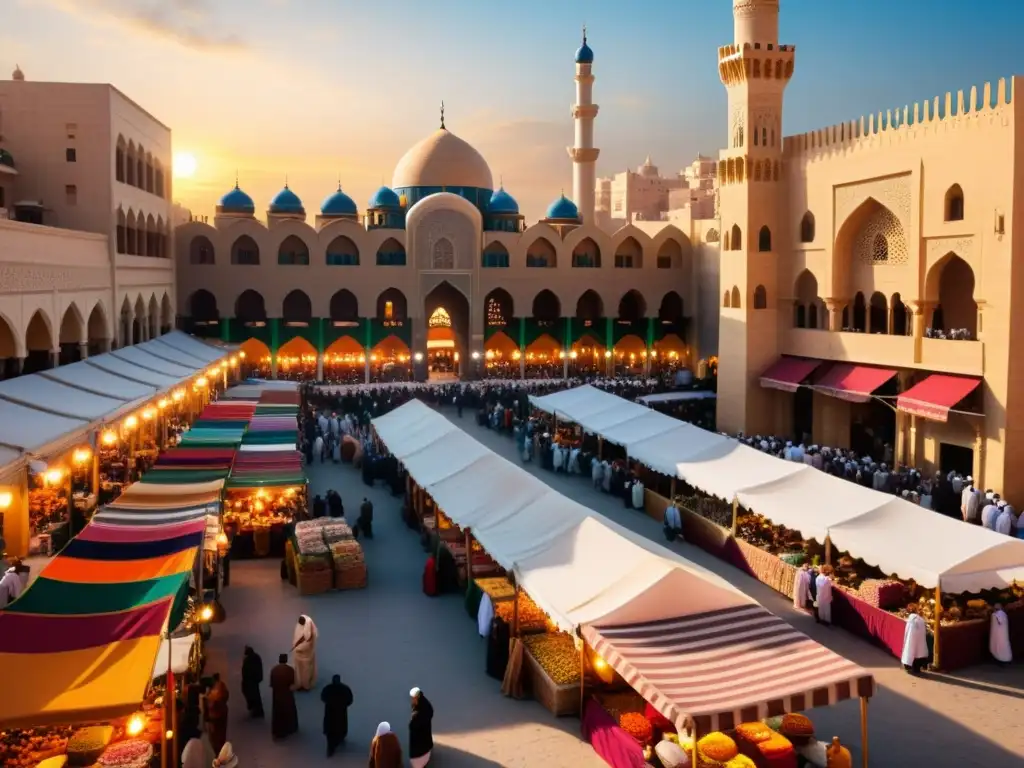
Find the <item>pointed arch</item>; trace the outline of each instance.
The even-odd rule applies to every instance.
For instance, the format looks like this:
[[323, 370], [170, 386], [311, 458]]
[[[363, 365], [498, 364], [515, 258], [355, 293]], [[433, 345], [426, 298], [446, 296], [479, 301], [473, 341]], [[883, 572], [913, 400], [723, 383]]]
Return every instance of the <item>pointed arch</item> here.
[[583, 321], [587, 324], [595, 322], [604, 316], [604, 308], [602, 299], [597, 292], [592, 289], [588, 289], [579, 296], [576, 304], [575, 317]]
[[134, 185], [141, 189], [145, 189], [145, 160], [146, 152], [143, 146], [141, 144], [137, 146], [136, 159], [136, 168]]
[[260, 264], [260, 250], [258, 245], [254, 239], [248, 235], [240, 235], [233, 243], [231, 247], [231, 265], [238, 265], [255, 266]]
[[283, 240], [278, 249], [277, 260], [278, 265], [293, 266], [309, 266], [309, 247], [301, 238], [296, 235], [289, 235]]
[[21, 356], [19, 343], [15, 333], [13, 324], [4, 316], [0, 313], [0, 378], [4, 377], [7, 369], [8, 361]]
[[129, 208], [125, 221], [126, 242], [125, 253], [129, 255], [138, 255], [137, 244], [137, 226], [135, 212]]
[[245, 325], [258, 325], [265, 324], [267, 320], [267, 314], [265, 302], [263, 295], [254, 289], [246, 289], [236, 298], [234, 317]]
[[455, 264], [455, 251], [454, 246], [449, 238], [445, 237], [440, 237], [433, 245], [431, 256], [431, 268], [435, 270], [450, 270], [454, 268]]
[[312, 303], [308, 294], [298, 288], [287, 293], [282, 303], [282, 320], [287, 325], [309, 325], [312, 320]]
[[379, 266], [405, 266], [407, 262], [407, 257], [405, 247], [394, 238], [388, 238], [381, 244], [376, 253], [376, 264]]
[[148, 338], [152, 339], [159, 336], [160, 314], [160, 307], [154, 293], [150, 298], [148, 305], [147, 319], [148, 321]]
[[909, 321], [910, 315], [900, 293], [896, 292], [891, 296], [889, 309], [891, 320], [891, 333], [894, 335], [906, 336], [912, 334], [912, 325]]
[[[215, 296], [210, 291], [203, 289], [198, 289], [189, 296], [188, 303], [189, 318], [195, 323], [210, 323], [219, 321], [219, 310]], [[238, 310], [236, 301], [236, 315]], [[238, 301], [241, 302], [241, 296]]]
[[658, 316], [659, 321], [664, 324], [671, 323], [678, 323], [684, 319], [684, 303], [682, 298], [678, 292], [670, 289], [663, 297], [659, 305]]
[[768, 306], [767, 301], [767, 294], [765, 286], [760, 284], [755, 287], [753, 298], [753, 310], [760, 310], [767, 309]]
[[537, 293], [532, 302], [532, 316], [534, 320], [548, 322], [555, 322], [561, 318], [561, 302], [555, 293], [548, 289], [544, 289]]
[[596, 242], [591, 237], [586, 237], [574, 246], [572, 252], [572, 267], [577, 268], [601, 268], [601, 252]]
[[673, 238], [667, 238], [661, 245], [658, 250], [656, 260], [656, 267], [659, 269], [681, 269], [683, 261], [683, 251], [679, 242]]
[[376, 304], [376, 319], [380, 321], [404, 321], [408, 316], [408, 304], [404, 293], [396, 288], [392, 287], [385, 290], [379, 294]]
[[500, 241], [492, 241], [484, 248], [481, 258], [481, 266], [484, 268], [509, 268], [511, 260], [508, 249]]
[[631, 236], [624, 239], [615, 249], [614, 266], [620, 269], [640, 269], [643, 265], [643, 251], [640, 245], [634, 237]]
[[772, 235], [769, 226], [765, 225], [760, 228], [758, 235], [758, 251], [762, 253], [767, 253], [772, 251]]
[[801, 220], [800, 227], [800, 243], [812, 243], [815, 238], [815, 219], [813, 213], [808, 210], [804, 214]]
[[28, 352], [50, 352], [55, 348], [52, 321], [43, 309], [37, 309], [32, 315], [26, 328], [25, 337], [25, 347]]
[[727, 251], [731, 251], [731, 238], [730, 233], [727, 229], [724, 234], [723, 246], [722, 250]]
[[741, 308], [742, 305], [741, 300], [741, 296], [738, 286], [733, 286], [731, 293], [731, 304], [732, 308], [737, 309]]
[[133, 141], [129, 140], [126, 151], [125, 158], [125, 174], [124, 183], [134, 186], [136, 185], [136, 149]]
[[124, 183], [126, 179], [125, 176], [125, 168], [127, 144], [123, 135], [119, 135], [116, 142], [115, 155], [115, 177], [116, 181]]
[[885, 295], [879, 291], [874, 291], [870, 297], [868, 304], [868, 331], [873, 334], [889, 334], [889, 320], [888, 301]]
[[109, 321], [106, 311], [101, 301], [97, 301], [89, 315], [87, 323], [87, 338], [90, 349], [90, 354], [98, 353], [105, 350], [109, 345], [111, 335]]
[[215, 254], [214, 247], [209, 238], [203, 235], [196, 235], [189, 241], [189, 261], [190, 265], [215, 265]]
[[329, 307], [330, 318], [333, 324], [347, 324], [359, 322], [359, 313], [358, 300], [354, 293], [347, 289], [340, 289], [331, 296]]
[[705, 235], [705, 242], [710, 243], [714, 243], [719, 242], [720, 238], [719, 231], [715, 227], [709, 228]]
[[974, 271], [966, 261], [954, 252], [949, 252], [935, 263], [928, 271], [925, 282], [925, 298], [934, 304], [933, 316], [930, 325], [933, 329], [941, 331], [964, 330], [970, 339], [975, 339], [978, 329], [978, 305], [975, 297], [976, 279]]
[[641, 293], [635, 289], [631, 289], [622, 296], [618, 305], [617, 312], [617, 319], [634, 323], [642, 321], [646, 316], [647, 312], [646, 301]]
[[863, 292], [858, 291], [855, 295], [853, 304], [852, 315], [852, 322], [851, 326], [852, 330], [859, 332], [866, 332], [867, 328], [867, 305]]
[[360, 255], [359, 248], [353, 240], [346, 236], [342, 235], [338, 235], [331, 240], [326, 250], [326, 264], [332, 266], [359, 266], [360, 262]]
[[511, 323], [514, 316], [514, 302], [510, 293], [501, 287], [491, 290], [484, 299], [484, 323], [486, 328], [505, 328]]
[[955, 183], [945, 192], [944, 203], [944, 219], [947, 222], [960, 221], [964, 220], [965, 211], [963, 191], [959, 184]]
[[731, 250], [736, 251], [742, 250], [742, 232], [738, 224], [734, 224], [731, 229], [731, 236], [730, 240], [731, 244]]
[[723, 308], [731, 308], [731, 294], [730, 290], [726, 289], [723, 295], [723, 302], [722, 304]]
[[551, 243], [549, 239], [543, 236], [538, 236], [526, 247], [526, 266], [532, 268], [557, 268], [557, 248]]
[[161, 334], [166, 333], [173, 329], [175, 324], [175, 314], [172, 302], [169, 294], [165, 291], [161, 300]]
[[76, 345], [87, 341], [87, 337], [84, 319], [76, 303], [72, 301], [66, 309], [62, 318], [57, 340], [61, 346], [68, 345]]
[[901, 221], [891, 210], [871, 197], [866, 197], [838, 228], [832, 255], [832, 275], [831, 296], [850, 296], [853, 291], [852, 277], [854, 265], [858, 263], [875, 267], [905, 263], [909, 257], [907, 238]]
[[159, 234], [157, 219], [150, 213], [146, 220], [146, 231], [144, 240], [146, 253], [143, 255], [152, 256], [159, 256]]

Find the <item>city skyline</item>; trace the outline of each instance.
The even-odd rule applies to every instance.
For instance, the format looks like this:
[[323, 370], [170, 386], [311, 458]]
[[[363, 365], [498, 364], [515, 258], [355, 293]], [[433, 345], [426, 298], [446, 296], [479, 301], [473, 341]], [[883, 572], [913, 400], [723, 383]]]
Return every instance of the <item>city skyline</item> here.
[[[199, 215], [211, 215], [217, 199], [238, 179], [256, 203], [259, 216], [286, 179], [303, 200], [310, 218], [339, 181], [362, 208], [378, 185], [390, 184], [393, 168], [407, 148], [438, 127], [440, 100], [445, 100], [447, 127], [479, 149], [531, 221], [572, 182], [566, 147], [572, 144], [573, 56], [585, 21], [595, 55], [598, 167], [601, 177], [639, 166], [649, 153], [664, 175], [676, 173], [699, 153], [714, 156], [725, 141], [725, 95], [715, 67], [716, 48], [732, 40], [731, 4], [647, 2], [640, 9], [569, 2], [551, 8], [535, 0], [518, 3], [514, 14], [454, 0], [438, 0], [428, 8], [400, 0], [381, 8], [312, 0], [299, 6], [286, 0], [254, 0], [250, 2], [195, 0], [16, 0], [6, 19], [17, 37], [0, 34], [9, 69], [20, 64], [29, 80], [109, 81], [174, 130], [174, 151], [196, 159], [194, 176], [175, 180], [175, 199]], [[1024, 8], [999, 0], [984, 15], [959, 4], [948, 4], [921, 17], [912, 3], [894, 9], [878, 0], [843, 0], [823, 6], [804, 0], [782, 0], [780, 42], [797, 45], [796, 75], [787, 93], [784, 131], [788, 136], [1024, 72], [1013, 31], [1024, 18]]]

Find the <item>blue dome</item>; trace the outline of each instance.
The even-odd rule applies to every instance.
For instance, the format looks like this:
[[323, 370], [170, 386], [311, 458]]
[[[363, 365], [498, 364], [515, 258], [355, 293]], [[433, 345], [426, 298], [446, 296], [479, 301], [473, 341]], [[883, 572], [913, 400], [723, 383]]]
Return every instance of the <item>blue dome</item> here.
[[234, 188], [222, 197], [217, 207], [226, 212], [235, 212], [255, 214], [255, 207], [252, 198], [239, 188], [237, 184]]
[[546, 218], [551, 219], [579, 219], [579, 214], [577, 206], [562, 194], [560, 198], [552, 203], [547, 210]]
[[337, 191], [325, 198], [321, 205], [321, 214], [325, 216], [334, 216], [357, 215], [358, 211], [355, 203], [349, 196], [342, 192], [340, 184]]
[[575, 62], [578, 64], [592, 64], [594, 60], [594, 54], [587, 42], [586, 31], [584, 28], [584, 32], [581, 46], [577, 51], [575, 57]]
[[400, 208], [401, 204], [398, 196], [393, 190], [386, 186], [382, 186], [372, 197], [369, 204], [370, 208], [376, 209], [381, 208]]
[[492, 194], [487, 209], [488, 212], [494, 214], [509, 214], [518, 215], [519, 211], [518, 202], [501, 187]]
[[270, 213], [291, 214], [304, 214], [304, 208], [300, 199], [287, 185], [271, 200], [270, 207]]

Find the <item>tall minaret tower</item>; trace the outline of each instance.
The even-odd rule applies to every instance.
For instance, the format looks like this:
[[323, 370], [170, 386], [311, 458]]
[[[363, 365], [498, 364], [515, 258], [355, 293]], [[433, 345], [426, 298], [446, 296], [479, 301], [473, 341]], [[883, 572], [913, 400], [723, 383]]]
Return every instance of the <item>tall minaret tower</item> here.
[[594, 121], [600, 108], [593, 101], [593, 89], [594, 77], [592, 73], [594, 54], [587, 42], [586, 29], [584, 25], [581, 47], [576, 52], [575, 61], [576, 103], [571, 107], [575, 126], [575, 145], [566, 149], [573, 162], [573, 198], [584, 224], [593, 224], [595, 212], [596, 162], [600, 150], [594, 147]]
[[779, 280], [777, 254], [789, 240], [786, 206], [787, 175], [783, 155], [782, 122], [784, 90], [793, 73], [795, 49], [778, 43], [779, 0], [733, 0], [734, 42], [718, 49], [718, 70], [728, 95], [728, 148], [721, 151], [718, 172], [721, 236], [720, 309], [718, 426], [722, 431], [793, 433], [792, 394], [761, 388], [758, 377], [778, 358], [781, 324], [790, 318], [779, 302], [791, 293], [793, 287]]

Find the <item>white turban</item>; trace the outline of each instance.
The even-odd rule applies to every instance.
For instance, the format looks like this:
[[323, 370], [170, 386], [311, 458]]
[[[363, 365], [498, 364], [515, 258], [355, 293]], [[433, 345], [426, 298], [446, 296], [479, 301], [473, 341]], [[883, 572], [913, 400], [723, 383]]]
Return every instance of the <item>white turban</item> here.
[[409, 694], [411, 698], [415, 698], [416, 696], [420, 695], [421, 691], [418, 687], [415, 687], [410, 690], [410, 694]]
[[378, 738], [382, 736], [391, 732], [390, 724], [386, 721], [380, 723], [377, 728], [376, 732], [375, 737]]

